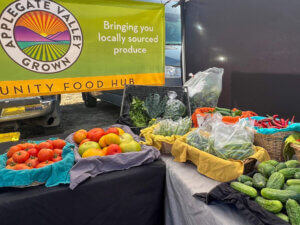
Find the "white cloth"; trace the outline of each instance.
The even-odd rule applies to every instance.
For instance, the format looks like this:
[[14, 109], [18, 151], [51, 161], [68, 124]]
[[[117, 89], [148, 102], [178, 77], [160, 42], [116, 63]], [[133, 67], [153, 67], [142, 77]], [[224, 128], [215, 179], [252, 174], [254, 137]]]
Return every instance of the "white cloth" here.
[[192, 196], [196, 193], [201, 193], [208, 192], [220, 183], [204, 176], [197, 172], [196, 168], [193, 164], [187, 163], [182, 163], [174, 162], [172, 156], [163, 155], [162, 159], [166, 164], [166, 184], [165, 207], [165, 225], [253, 225], [242, 217], [234, 206], [224, 204], [220, 202], [214, 202], [209, 205]]

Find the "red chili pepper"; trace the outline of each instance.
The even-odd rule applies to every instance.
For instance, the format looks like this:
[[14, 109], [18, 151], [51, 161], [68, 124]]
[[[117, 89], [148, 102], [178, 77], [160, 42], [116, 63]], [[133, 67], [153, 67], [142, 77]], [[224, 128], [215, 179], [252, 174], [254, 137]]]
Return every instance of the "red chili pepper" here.
[[263, 128], [267, 128], [267, 124], [264, 122], [261, 123]]
[[285, 123], [285, 120], [283, 118], [279, 121], [281, 121], [281, 125], [283, 125], [284, 127]]
[[268, 122], [268, 126], [270, 127], [273, 127], [273, 124], [270, 122], [272, 121]]
[[287, 119], [285, 123], [285, 126], [286, 128], [289, 124], [289, 119]]
[[278, 122], [275, 120], [272, 121], [275, 126], [279, 128], [282, 128], [282, 125]]
[[295, 116], [293, 116], [291, 122], [292, 125], [294, 122]]
[[274, 119], [278, 118], [278, 115], [273, 115], [273, 119]]

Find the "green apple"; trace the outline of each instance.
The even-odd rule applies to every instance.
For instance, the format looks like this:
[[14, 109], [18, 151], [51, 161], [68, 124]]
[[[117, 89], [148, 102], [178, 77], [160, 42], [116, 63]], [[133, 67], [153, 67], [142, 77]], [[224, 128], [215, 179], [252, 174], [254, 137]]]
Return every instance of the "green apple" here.
[[122, 142], [121, 141], [120, 147], [123, 153], [130, 152], [136, 152], [141, 151], [141, 145], [137, 142], [133, 140], [134, 141]]
[[127, 142], [134, 141], [133, 137], [131, 137], [133, 136], [128, 133], [124, 133], [124, 134], [120, 136], [120, 142], [122, 143], [123, 142]]
[[100, 149], [100, 147], [98, 143], [97, 142], [89, 141], [90, 142], [86, 142], [81, 145], [80, 146], [78, 150], [79, 154], [82, 156], [85, 151], [92, 148]]

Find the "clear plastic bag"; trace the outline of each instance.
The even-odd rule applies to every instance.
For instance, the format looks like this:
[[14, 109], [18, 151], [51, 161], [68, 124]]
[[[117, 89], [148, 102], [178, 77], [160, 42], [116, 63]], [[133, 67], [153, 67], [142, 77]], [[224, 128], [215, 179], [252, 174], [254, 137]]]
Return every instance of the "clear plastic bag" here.
[[222, 120], [222, 117], [220, 113], [217, 113], [212, 116], [208, 114], [206, 117], [197, 116], [197, 120], [199, 125], [199, 128], [193, 131], [187, 136], [186, 143], [200, 150], [205, 151], [209, 153], [211, 153], [210, 149], [209, 140], [210, 134], [212, 130], [213, 124], [217, 122]]
[[183, 135], [189, 132], [190, 128], [191, 130], [192, 123], [190, 118], [186, 117], [187, 118], [181, 118], [177, 121], [175, 121], [168, 119], [160, 121], [157, 126], [154, 130], [154, 134], [157, 135], [167, 136], [178, 135]]
[[214, 67], [202, 72], [201, 71], [194, 75], [190, 75], [193, 77], [185, 83], [186, 88], [188, 86], [191, 108], [193, 112], [196, 108], [203, 107], [217, 107], [218, 100], [222, 90], [222, 77], [225, 69], [219, 68]]
[[226, 159], [230, 159], [243, 160], [254, 154], [253, 144], [254, 134], [249, 127], [250, 126], [249, 122], [245, 120], [241, 120], [241, 121], [237, 123], [232, 125], [230, 124], [226, 124], [221, 121], [214, 123], [211, 134], [210, 139], [210, 149], [211, 153], [221, 158]]
[[186, 107], [180, 100], [176, 99], [177, 95], [177, 93], [173, 91], [169, 91], [168, 94], [169, 100], [167, 101], [165, 110], [164, 114], [164, 118], [167, 119], [177, 120], [182, 117], [186, 116]]

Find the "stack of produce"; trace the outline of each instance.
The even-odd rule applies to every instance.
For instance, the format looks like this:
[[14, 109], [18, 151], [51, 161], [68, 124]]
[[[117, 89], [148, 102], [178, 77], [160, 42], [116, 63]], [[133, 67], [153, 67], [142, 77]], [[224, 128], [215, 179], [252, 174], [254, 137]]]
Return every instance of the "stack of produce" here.
[[169, 91], [167, 96], [162, 97], [156, 93], [151, 93], [146, 97], [145, 101], [143, 101], [137, 97], [133, 97], [130, 107], [129, 116], [132, 121], [134, 126], [139, 127], [147, 127], [149, 122], [154, 119], [161, 117], [168, 119], [177, 120], [181, 117], [186, 116], [186, 107], [180, 100], [176, 99], [177, 95], [175, 91]]
[[41, 168], [54, 163], [62, 160], [62, 155], [63, 149], [66, 144], [65, 140], [57, 139], [55, 140], [49, 140], [42, 142], [38, 144], [32, 143], [26, 143], [20, 144], [10, 147], [10, 148], [6, 155], [7, 156], [6, 169], [17, 170], [34, 169]]
[[258, 173], [253, 174], [253, 177], [242, 175], [238, 178], [238, 181], [231, 182], [230, 186], [236, 190], [249, 196], [255, 200], [262, 208], [275, 214], [279, 217], [287, 222], [289, 222], [293, 225], [300, 225], [300, 207], [298, 204], [300, 200], [300, 168], [298, 168], [300, 164], [298, 160], [292, 160], [285, 162], [278, 162], [274, 160], [270, 160], [259, 164], [258, 167]]
[[193, 123], [195, 127], [198, 127], [197, 116], [206, 117], [207, 115], [211, 115], [212, 116], [213, 114], [218, 112], [219, 113], [222, 115], [222, 120], [223, 122], [232, 124], [237, 123], [240, 119], [244, 118], [253, 117], [251, 116], [256, 116], [258, 115], [254, 112], [250, 111], [242, 111], [235, 108], [231, 110], [231, 109], [222, 108], [216, 107], [214, 108], [204, 107], [202, 108], [197, 108], [193, 114], [192, 117]]
[[280, 129], [287, 128], [289, 125], [294, 123], [295, 116], [293, 116], [291, 120], [289, 119], [277, 118], [280, 116], [276, 115], [272, 115], [274, 116], [270, 116], [267, 118], [259, 120], [253, 119], [251, 120], [254, 121], [254, 125], [255, 127], [264, 128], [273, 128]]
[[79, 145], [78, 152], [82, 158], [86, 158], [94, 156], [100, 156], [100, 157], [130, 152], [136, 152], [141, 151], [141, 147], [139, 143], [135, 141], [131, 135], [125, 132], [120, 128], [115, 127], [111, 127], [105, 131], [101, 128], [94, 128], [88, 131], [82, 129], [77, 131], [73, 135], [73, 141]]

